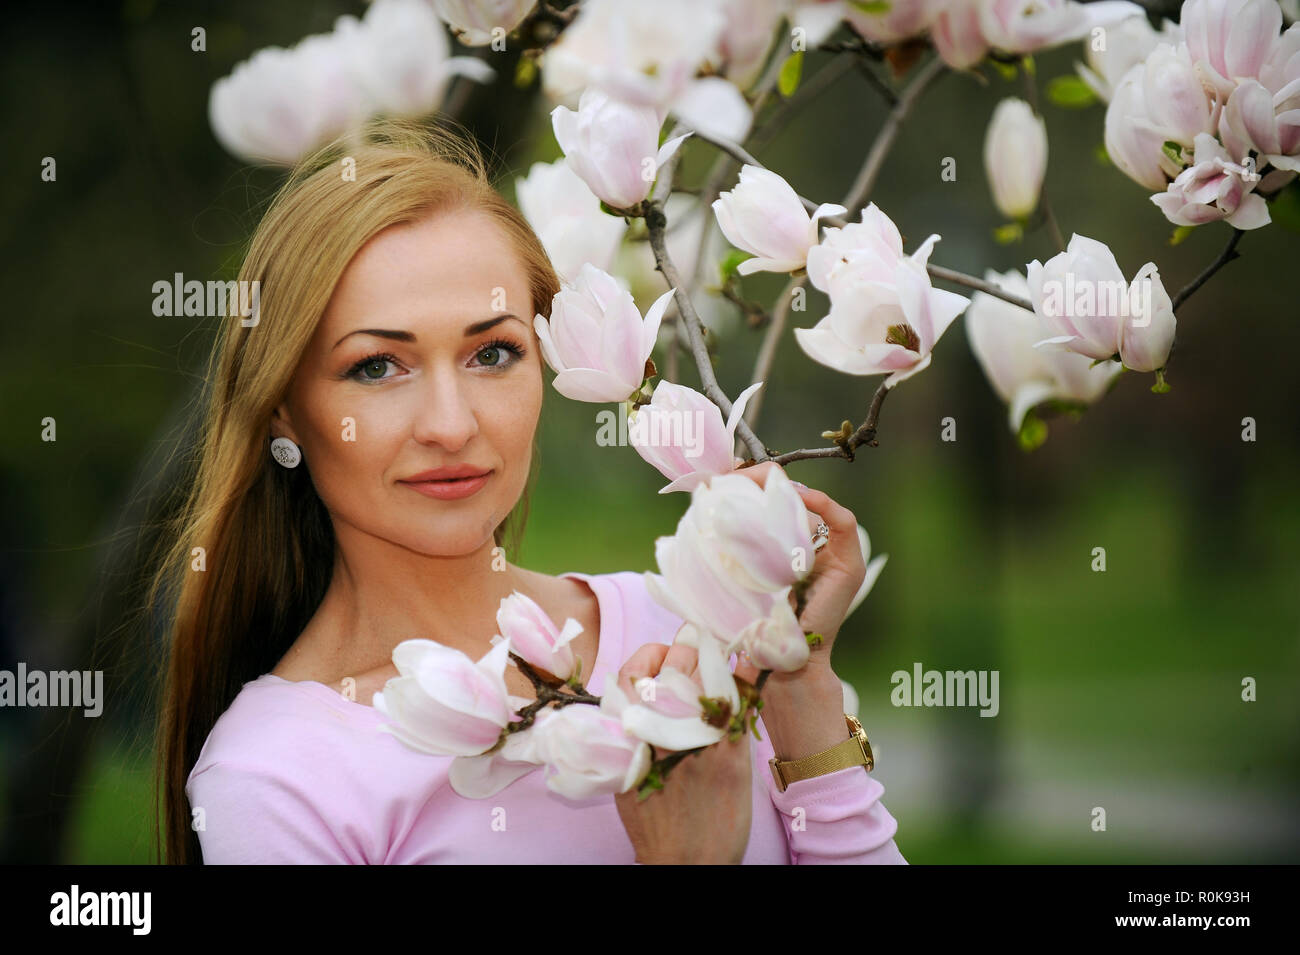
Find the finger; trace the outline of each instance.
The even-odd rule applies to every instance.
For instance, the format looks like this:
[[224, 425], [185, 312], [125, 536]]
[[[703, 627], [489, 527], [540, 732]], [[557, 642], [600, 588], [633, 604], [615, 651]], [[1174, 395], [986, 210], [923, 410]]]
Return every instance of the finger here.
[[[841, 505], [824, 492], [795, 483], [794, 486], [805, 506], [811, 513], [816, 515], [830, 527], [832, 534], [837, 532], [856, 535], [857, 522], [856, 517], [852, 511]], [[813, 527], [817, 524], [814, 518]]]
[[761, 671], [750, 661], [747, 655], [742, 652], [737, 656], [737, 663], [733, 672], [735, 676], [751, 684], [755, 684]]
[[618, 684], [629, 700], [636, 700], [635, 681], [643, 677], [653, 677], [658, 674], [671, 648], [665, 644], [649, 643], [638, 648], [621, 667], [618, 674]]
[[688, 676], [693, 678], [698, 670], [698, 652], [696, 648], [675, 643], [669, 648], [660, 668], [671, 667]]

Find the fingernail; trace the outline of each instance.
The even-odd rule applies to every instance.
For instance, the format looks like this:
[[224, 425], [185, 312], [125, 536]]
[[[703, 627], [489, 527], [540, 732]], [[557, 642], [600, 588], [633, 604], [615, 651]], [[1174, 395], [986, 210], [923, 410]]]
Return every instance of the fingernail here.
[[791, 483], [795, 486], [805, 490], [809, 490], [807, 486], [800, 482], [791, 480]]

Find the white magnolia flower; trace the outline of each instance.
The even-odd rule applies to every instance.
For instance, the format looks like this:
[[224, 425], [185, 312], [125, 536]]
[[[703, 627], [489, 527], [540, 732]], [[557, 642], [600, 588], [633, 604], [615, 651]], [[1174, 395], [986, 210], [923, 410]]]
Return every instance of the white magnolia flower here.
[[738, 274], [747, 275], [759, 271], [792, 272], [805, 266], [809, 249], [818, 243], [818, 218], [847, 213], [846, 207], [829, 203], [821, 204], [810, 217], [798, 195], [785, 179], [770, 170], [746, 164], [740, 171], [738, 185], [728, 192], [723, 192], [712, 204], [721, 231], [732, 244], [755, 257], [741, 261], [737, 269]]
[[483, 46], [493, 42], [493, 30], [500, 30], [503, 36], [517, 28], [537, 4], [537, 0], [431, 0], [435, 11], [452, 29], [462, 43], [468, 46]]
[[661, 118], [654, 108], [630, 104], [610, 97], [598, 89], [589, 89], [582, 94], [577, 113], [561, 105], [552, 112], [554, 134], [571, 168], [602, 201], [619, 210], [637, 205], [649, 195], [660, 167], [668, 160], [689, 134], [677, 136], [660, 146], [658, 142]]
[[[982, 292], [976, 292], [963, 320], [971, 349], [997, 394], [1008, 406], [1008, 424], [1013, 434], [1018, 433], [1029, 410], [1040, 403], [1053, 399], [1090, 405], [1104, 395], [1123, 367], [1110, 361], [1096, 364], [1089, 357], [1062, 349], [1034, 348], [1035, 344], [1056, 333], [1038, 314]], [[1028, 299], [1030, 295], [1028, 282], [1023, 274], [1015, 270], [1002, 274], [988, 269], [984, 279], [1006, 291]]]
[[520, 209], [537, 234], [561, 279], [570, 283], [575, 281], [583, 265], [589, 264], [604, 271], [610, 270], [627, 229], [627, 220], [602, 212], [599, 200], [562, 158], [552, 163], [534, 162], [527, 176], [516, 180], [516, 197]]
[[534, 326], [545, 361], [557, 373], [552, 385], [571, 400], [598, 402], [626, 401], [644, 383], [646, 362], [656, 343], [659, 324], [673, 290], [664, 293], [642, 318], [630, 295], [613, 277], [589, 264], [581, 266], [577, 280], [554, 295], [549, 319], [535, 315]]
[[995, 109], [987, 131], [984, 146], [984, 162], [995, 204], [1001, 213], [1011, 219], [1026, 218], [1037, 205], [1047, 166], [1048, 144], [1045, 122], [1027, 102], [1013, 97], [1002, 99]]

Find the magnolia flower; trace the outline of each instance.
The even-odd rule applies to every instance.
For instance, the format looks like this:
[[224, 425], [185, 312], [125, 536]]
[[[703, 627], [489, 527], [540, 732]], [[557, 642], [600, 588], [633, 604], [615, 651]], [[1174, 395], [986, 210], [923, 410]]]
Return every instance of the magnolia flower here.
[[695, 542], [704, 545], [709, 561], [731, 581], [748, 591], [774, 592], [802, 580], [810, 571], [815, 556], [808, 512], [792, 482], [781, 468], [770, 469], [763, 486], [740, 474], [722, 474], [693, 490], [691, 506], [678, 525], [678, 540], [685, 532], [696, 535]]
[[1086, 65], [1076, 63], [1076, 70], [1080, 76], [1102, 101], [1109, 102], [1118, 83], [1134, 66], [1143, 63], [1160, 42], [1176, 45], [1182, 40], [1181, 26], [1165, 19], [1159, 32], [1153, 29], [1145, 15], [1130, 16], [1106, 30], [1104, 49], [1099, 49], [1090, 36], [1084, 39]]
[[[972, 351], [997, 394], [1008, 406], [1008, 423], [1013, 434], [1018, 433], [1029, 410], [1042, 402], [1053, 399], [1090, 405], [1104, 395], [1123, 367], [1110, 361], [1096, 364], [1088, 357], [1061, 349], [1035, 348], [1036, 343], [1055, 333], [1036, 312], [1021, 308], [989, 294], [976, 292], [964, 318], [966, 332]], [[1006, 291], [1029, 299], [1030, 293], [1026, 277], [1014, 269], [1002, 275], [988, 269], [984, 279]]]
[[673, 138], [660, 147], [658, 143], [661, 118], [654, 108], [629, 104], [611, 98], [596, 88], [583, 93], [576, 113], [563, 106], [556, 107], [552, 114], [554, 134], [572, 169], [598, 197], [612, 207], [623, 209], [637, 205], [649, 195], [659, 167], [669, 159], [689, 133]]
[[263, 48], [213, 85], [209, 100], [209, 120], [216, 138], [228, 152], [245, 160], [290, 165], [316, 147], [363, 123], [372, 107], [347, 67], [350, 60], [343, 47], [354, 40], [353, 35], [336, 33], [306, 37], [293, 49]]
[[[715, 66], [740, 89], [747, 89], [759, 76], [775, 37], [778, 26], [784, 17], [790, 13], [791, 0], [714, 0], [720, 4], [725, 18], [725, 25], [718, 37], [718, 44], [713, 57]], [[814, 46], [819, 40], [809, 44]]]
[[922, 33], [927, 27], [927, 0], [891, 0], [880, 12], [867, 12], [862, 7], [851, 2], [845, 5], [844, 17], [856, 31], [866, 37], [879, 43], [889, 45]]
[[1262, 227], [1271, 221], [1266, 200], [1252, 193], [1258, 183], [1258, 175], [1251, 170], [1231, 161], [1229, 154], [1210, 134], [1202, 133], [1196, 137], [1194, 163], [1177, 177], [1164, 192], [1150, 197], [1172, 223], [1184, 226], [1193, 226], [1223, 219], [1235, 228], [1245, 230]]
[[492, 69], [475, 57], [449, 57], [450, 47], [446, 29], [425, 0], [373, 0], [358, 28], [359, 40], [350, 47], [357, 79], [370, 98], [374, 111], [393, 116], [422, 116], [435, 110], [440, 103], [452, 78], [459, 73], [483, 83], [496, 76]]
[[[642, 677], [633, 684], [636, 695], [629, 701], [613, 679], [607, 679], [607, 694], [619, 694], [623, 729], [636, 738], [663, 749], [679, 751], [712, 745], [726, 736], [731, 718], [740, 711], [740, 696], [721, 645], [712, 637], [701, 634], [687, 622], [678, 633], [675, 643], [697, 648], [699, 682], [674, 667], [664, 665], [655, 677]], [[706, 709], [700, 698], [715, 700], [715, 715]]]
[[739, 184], [731, 191], [722, 193], [712, 204], [721, 231], [732, 244], [756, 257], [741, 262], [737, 268], [738, 274], [747, 275], [758, 271], [789, 272], [805, 267], [809, 249], [818, 242], [818, 220], [824, 216], [845, 214], [848, 210], [839, 204], [821, 204], [810, 217], [797, 194], [785, 179], [772, 171], [746, 164], [739, 173]]
[[1190, 52], [1203, 81], [1225, 99], [1240, 80], [1259, 77], [1260, 68], [1268, 58], [1282, 27], [1282, 12], [1276, 0], [1186, 0], [1181, 9], [1180, 19]]
[[[1145, 63], [1136, 66], [1122, 78], [1105, 113], [1104, 140], [1107, 153], [1118, 169], [1134, 181], [1152, 190], [1164, 189], [1170, 179], [1178, 175], [1182, 168], [1182, 164], [1164, 151], [1164, 144], [1178, 134], [1155, 123], [1148, 106]], [[1183, 146], [1191, 145], [1192, 140], [1179, 141]]]
[[980, 61], [992, 49], [1013, 53], [1030, 53], [1079, 39], [1098, 27], [1105, 27], [1144, 12], [1137, 4], [1115, 0], [1082, 4], [1065, 0], [928, 0], [927, 11], [932, 39], [941, 58], [953, 68], [965, 69]]
[[867, 532], [859, 523], [857, 530], [860, 548], [865, 566], [865, 573], [864, 580], [855, 594], [845, 615], [845, 619], [853, 613], [869, 594], [888, 559], [888, 555], [883, 554], [871, 559], [871, 549], [869, 537]]
[[1067, 0], [980, 0], [978, 5], [980, 29], [990, 47], [1010, 53], [1028, 53], [1078, 39], [1091, 33], [1094, 28], [1110, 26], [1132, 16], [1145, 14], [1142, 6], [1125, 0], [1105, 0], [1083, 4]]
[[503, 35], [511, 32], [521, 23], [536, 5], [537, 0], [431, 0], [435, 11], [455, 32], [460, 42], [468, 46], [483, 46], [492, 42], [494, 29], [503, 30]]
[[691, 505], [678, 523], [675, 535], [656, 539], [656, 558], [659, 574], [645, 573], [646, 588], [658, 603], [722, 642], [730, 653], [737, 646], [742, 633], [756, 621], [773, 619], [775, 603], [788, 603], [791, 585], [807, 576], [815, 560], [805, 507], [782, 470], [773, 468], [762, 489], [747, 477], [726, 473], [694, 488]]
[[895, 225], [872, 204], [863, 214], [858, 228], [828, 229], [822, 244], [808, 253], [808, 275], [813, 284], [830, 295], [831, 312], [813, 328], [793, 330], [800, 347], [814, 360], [850, 375], [890, 374], [884, 385], [891, 387], [929, 366], [933, 346], [970, 301], [962, 295], [932, 288], [926, 267], [931, 250], [940, 237], [932, 234], [912, 256], [903, 256], [901, 240]]
[[609, 271], [627, 228], [627, 220], [604, 213], [597, 198], [562, 158], [550, 164], [539, 162], [533, 164], [526, 178], [516, 179], [516, 197], [520, 210], [538, 235], [559, 276], [571, 284], [577, 277], [583, 265], [589, 263], [602, 270]]
[[763, 383], [751, 384], [734, 402], [727, 423], [723, 423], [719, 407], [704, 395], [688, 387], [661, 379], [655, 386], [650, 403], [634, 410], [628, 419], [628, 440], [640, 456], [671, 480], [658, 492], [689, 491], [715, 474], [723, 474], [734, 470], [735, 431], [750, 397]]
[[642, 318], [629, 293], [620, 287], [614, 277], [586, 263], [572, 286], [565, 286], [554, 296], [549, 320], [538, 314], [533, 320], [545, 361], [557, 373], [553, 383], [558, 392], [576, 401], [608, 402], [625, 400], [640, 388], [645, 376], [646, 362], [654, 348], [660, 321], [673, 290], [663, 293]]
[[652, 760], [649, 744], [624, 732], [621, 706], [626, 703], [617, 687], [615, 674], [608, 674], [601, 705], [579, 704], [545, 708], [539, 712], [533, 726], [534, 746], [533, 755], [546, 765], [546, 785], [550, 790], [568, 798], [578, 800], [600, 795], [622, 793], [639, 784], [649, 771]]
[[543, 91], [554, 101], [570, 105], [583, 92], [594, 87], [629, 103], [652, 106], [666, 113], [670, 104], [686, 90], [702, 65], [714, 55], [726, 26], [726, 16], [719, 4], [700, 0], [658, 0], [654, 3], [628, 3], [623, 0], [584, 0], [575, 19], [546, 51], [542, 60]]
[[374, 694], [373, 708], [394, 721], [379, 727], [412, 748], [435, 755], [470, 756], [480, 755], [497, 744], [502, 730], [512, 718], [511, 702], [503, 678], [509, 650], [509, 640], [496, 644], [476, 663], [462, 652], [426, 639], [404, 640], [393, 649], [392, 660], [401, 675], [387, 681], [383, 690]]
[[[546, 52], [542, 60], [543, 88], [553, 101], [571, 107], [584, 91], [594, 88], [631, 105], [653, 107], [660, 118], [671, 114], [691, 128], [708, 135], [740, 142], [748, 133], [753, 120], [751, 108], [735, 84], [719, 75], [696, 77], [703, 68], [727, 55], [727, 13], [721, 0], [659, 0], [655, 3], [628, 3], [623, 0], [584, 0], [576, 19]], [[753, 0], [741, 0], [747, 7]]]
[[1293, 27], [1287, 35], [1295, 35], [1297, 51], [1291, 55], [1290, 80], [1273, 92], [1260, 81], [1246, 79], [1235, 88], [1226, 103], [1220, 122], [1220, 133], [1229, 156], [1244, 165], [1251, 149], [1260, 154], [1260, 158], [1280, 170], [1300, 171], [1300, 28]]
[[995, 109], [986, 136], [984, 147], [984, 163], [996, 207], [1008, 218], [1017, 219], [1027, 217], [1037, 205], [1046, 169], [1048, 145], [1045, 121], [1025, 101], [1011, 97], [1002, 100]]
[[1027, 280], [1033, 308], [1057, 334], [1035, 346], [1056, 345], [1100, 361], [1119, 355], [1125, 367], [1138, 371], [1153, 371], [1165, 365], [1173, 341], [1176, 323], [1171, 301], [1164, 289], [1154, 263], [1143, 265], [1131, 285], [1126, 283], [1111, 251], [1101, 242], [1075, 234], [1064, 251], [1043, 265], [1036, 260], [1029, 264]]
[[492, 639], [493, 644], [504, 639], [509, 642], [511, 651], [529, 663], [565, 681], [581, 672], [582, 661], [572, 652], [570, 642], [583, 631], [582, 625], [572, 617], [566, 620], [563, 630], [559, 630], [541, 607], [525, 594], [516, 591], [501, 601], [496, 618], [500, 634]]
[[769, 606], [767, 615], [753, 621], [741, 631], [737, 645], [757, 668], [785, 672], [795, 672], [807, 665], [810, 655], [810, 644], [789, 603], [790, 588], [786, 588]]
[[490, 797], [541, 765], [541, 761], [537, 754], [534, 730], [530, 729], [508, 734], [500, 748], [478, 756], [458, 756], [451, 761], [448, 780], [453, 790], [462, 797], [478, 799]]
[[459, 74], [484, 83], [496, 75], [490, 67], [474, 57], [451, 57], [445, 29], [423, 0], [375, 0], [361, 21], [351, 16], [339, 17], [331, 34], [308, 36], [291, 49], [265, 48], [213, 85], [209, 101], [209, 119], [216, 137], [229, 152], [246, 160], [291, 165], [313, 149], [358, 128], [369, 116], [379, 112], [395, 115], [422, 115], [436, 110], [452, 77]]
[[980, 6], [983, 0], [929, 0], [930, 36], [938, 54], [947, 64], [955, 69], [966, 69], [978, 63], [989, 52], [989, 43], [982, 33], [980, 23]]

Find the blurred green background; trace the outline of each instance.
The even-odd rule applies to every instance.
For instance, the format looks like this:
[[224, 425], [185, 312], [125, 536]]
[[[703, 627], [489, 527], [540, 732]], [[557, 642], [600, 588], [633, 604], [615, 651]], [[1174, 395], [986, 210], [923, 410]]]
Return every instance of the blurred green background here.
[[[1181, 309], [1168, 395], [1150, 394], [1151, 377], [1126, 373], [1110, 396], [1078, 420], [1052, 419], [1045, 447], [1022, 453], [956, 322], [939, 344], [931, 368], [895, 391], [883, 408], [878, 446], [843, 460], [796, 462], [789, 473], [853, 509], [888, 563], [873, 592], [841, 631], [835, 666], [857, 689], [902, 853], [912, 862], [1251, 862], [1300, 860], [1300, 608], [1299, 393], [1287, 356], [1300, 353], [1295, 273], [1300, 237], [1274, 225], [1245, 235], [1241, 254]], [[0, 668], [88, 668], [90, 633], [109, 701], [98, 721], [25, 710], [0, 710], [0, 840], [6, 861], [149, 862], [151, 679], [161, 664], [157, 640], [129, 616], [133, 560], [151, 477], [173, 447], [214, 333], [211, 321], [153, 316], [151, 283], [174, 274], [227, 278], [281, 174], [244, 166], [217, 146], [206, 119], [209, 86], [262, 46], [291, 44], [364, 7], [346, 3], [52, 4], [14, 14], [4, 40], [6, 138], [16, 161], [3, 194], [3, 270], [16, 312], [7, 323], [0, 475], [4, 503], [0, 571]], [[666, 481], [629, 449], [596, 445], [596, 406], [567, 401], [547, 386], [533, 514], [517, 562], [542, 572], [653, 570], [653, 538], [671, 533], [688, 497], [655, 493]], [[1022, 89], [994, 75], [942, 77], [907, 124], [872, 197], [900, 226], [909, 252], [933, 231], [943, 237], [930, 261], [981, 276], [1055, 252], [1042, 229], [1015, 245], [999, 245], [980, 152], [995, 102]], [[1127, 276], [1152, 259], [1172, 293], [1210, 263], [1229, 235], [1223, 224], [1201, 227], [1180, 246], [1145, 192], [1098, 158], [1104, 108], [1045, 108], [1052, 150], [1045, 188], [1063, 228], [1109, 243]], [[864, 77], [849, 71], [758, 155], [817, 202], [842, 199], [886, 112]], [[821, 431], [862, 416], [878, 380], [838, 375], [806, 359], [787, 330], [757, 430], [771, 448], [819, 446]], [[493, 154], [504, 193], [534, 160], [558, 157], [541, 95], [511, 87], [507, 67], [497, 85], [472, 91], [460, 116]], [[1000, 671], [1000, 712], [891, 706], [891, 672], [924, 668]], [[760, 337], [733, 320], [720, 336], [719, 381], [733, 397], [747, 384]], [[1082, 53], [1076, 45], [1037, 57], [1039, 81], [1071, 71]], [[698, 184], [715, 155], [701, 142], [687, 149], [680, 181]], [[771, 303], [781, 277], [743, 279], [745, 296]], [[825, 313], [817, 293], [792, 323], [807, 328]], [[190, 52], [191, 27], [206, 27], [207, 53]], [[42, 157], [57, 157], [58, 182], [40, 181]], [[58, 442], [39, 440], [44, 416], [57, 418]], [[939, 440], [943, 417], [957, 419], [957, 441]], [[1258, 681], [1257, 702], [1241, 701], [1242, 678]], [[943, 157], [956, 159], [957, 181], [940, 180]], [[833, 58], [810, 53], [804, 81]], [[1091, 830], [1093, 807], [1106, 808], [1107, 830]], [[1255, 443], [1240, 438], [1245, 416], [1258, 422]], [[1106, 572], [1090, 570], [1096, 546], [1106, 548]], [[687, 360], [682, 383], [699, 384]]]

